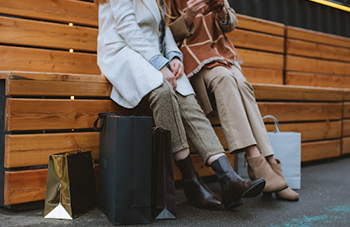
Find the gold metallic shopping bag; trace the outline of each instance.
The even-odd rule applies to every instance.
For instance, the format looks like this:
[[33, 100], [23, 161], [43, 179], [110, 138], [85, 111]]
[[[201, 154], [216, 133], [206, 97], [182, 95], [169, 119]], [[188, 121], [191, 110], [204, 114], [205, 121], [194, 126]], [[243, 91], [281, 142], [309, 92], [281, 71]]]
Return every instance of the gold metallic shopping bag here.
[[51, 155], [49, 156], [48, 171], [46, 193], [44, 213], [44, 218], [68, 219], [72, 219], [82, 214], [95, 207], [96, 199], [95, 177], [93, 160], [91, 151], [86, 152], [72, 151]]

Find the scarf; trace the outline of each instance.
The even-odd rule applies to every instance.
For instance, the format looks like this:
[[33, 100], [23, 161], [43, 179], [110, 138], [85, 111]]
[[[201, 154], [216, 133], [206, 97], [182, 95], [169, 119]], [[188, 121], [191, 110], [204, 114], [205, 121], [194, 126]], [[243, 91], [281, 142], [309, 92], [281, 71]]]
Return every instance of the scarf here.
[[[183, 54], [183, 60], [185, 68], [185, 72], [188, 77], [190, 77], [198, 73], [203, 67], [210, 68], [220, 65], [230, 68], [234, 62], [240, 62], [241, 59], [235, 48], [222, 31], [218, 21], [212, 18], [212, 12], [204, 16], [200, 11], [194, 21], [195, 32], [192, 35], [184, 39], [180, 45], [180, 49]], [[174, 0], [173, 12], [171, 13], [176, 17], [180, 17], [187, 9], [186, 0]]]

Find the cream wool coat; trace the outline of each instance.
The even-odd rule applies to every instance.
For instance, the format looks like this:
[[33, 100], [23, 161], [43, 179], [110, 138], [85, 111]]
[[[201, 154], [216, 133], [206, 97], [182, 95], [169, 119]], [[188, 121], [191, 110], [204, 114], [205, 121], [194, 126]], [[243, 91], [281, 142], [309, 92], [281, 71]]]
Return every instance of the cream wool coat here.
[[[163, 78], [162, 73], [152, 66], [149, 61], [153, 57], [160, 54], [159, 47], [159, 25], [161, 18], [157, 4], [155, 0], [109, 0], [108, 2], [99, 6], [99, 24], [98, 47], [98, 64], [103, 75], [110, 81], [113, 86], [111, 94], [111, 98], [120, 105], [127, 108], [133, 108], [140, 102], [143, 97], [163, 83]], [[177, 91], [184, 96], [195, 93], [185, 75], [176, 81], [178, 82]], [[181, 53], [174, 40], [169, 28], [167, 28], [165, 37], [166, 49], [166, 54], [172, 51], [176, 51]]]

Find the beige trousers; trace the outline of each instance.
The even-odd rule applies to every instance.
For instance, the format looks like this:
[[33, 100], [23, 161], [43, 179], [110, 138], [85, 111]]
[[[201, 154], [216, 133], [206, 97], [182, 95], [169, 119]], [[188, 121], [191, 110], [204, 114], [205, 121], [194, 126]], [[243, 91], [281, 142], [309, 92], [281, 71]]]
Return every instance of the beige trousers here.
[[171, 133], [173, 152], [175, 153], [189, 147], [186, 136], [188, 137], [204, 162], [205, 164], [210, 156], [225, 152], [212, 127], [210, 122], [206, 117], [196, 100], [193, 94], [185, 97], [174, 91], [172, 87], [168, 81], [164, 80], [164, 83], [159, 87], [151, 92], [146, 98], [148, 99], [150, 107], [153, 112], [153, 116], [156, 126], [161, 126], [171, 131]]
[[221, 66], [217, 66], [216, 68], [210, 69], [203, 68], [196, 76], [202, 76], [209, 93], [214, 94], [218, 113], [228, 147], [231, 152], [238, 152], [247, 147], [252, 145], [256, 145], [260, 151], [265, 157], [274, 154], [257, 104], [252, 86], [246, 79], [239, 68], [232, 66], [231, 70]]

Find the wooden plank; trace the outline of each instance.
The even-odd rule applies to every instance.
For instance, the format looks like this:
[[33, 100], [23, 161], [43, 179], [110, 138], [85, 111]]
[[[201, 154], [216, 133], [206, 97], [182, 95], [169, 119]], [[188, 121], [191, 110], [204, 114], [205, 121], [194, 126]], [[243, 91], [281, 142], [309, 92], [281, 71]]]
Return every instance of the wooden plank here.
[[343, 95], [344, 101], [350, 101], [350, 89], [343, 89]]
[[344, 137], [342, 140], [342, 155], [349, 154], [350, 154], [350, 137]]
[[[342, 118], [342, 104], [340, 103], [309, 102], [305, 103], [291, 102], [257, 102], [262, 116], [268, 115], [272, 115], [276, 117], [280, 122], [290, 122], [297, 121], [295, 122], [308, 121], [321, 121], [338, 120]], [[216, 111], [215, 111], [207, 116], [213, 125], [221, 125]]]
[[101, 74], [99, 69], [97, 65], [97, 58], [96, 54], [78, 53], [71, 53], [63, 51], [46, 50], [42, 49], [30, 48], [3, 46], [0, 45], [0, 71], [13, 71], [46, 72], [65, 73], [88, 74], [94, 74], [98, 75]]
[[328, 44], [334, 46], [338, 46], [343, 47], [350, 48], [350, 39], [345, 37], [319, 32], [314, 31], [290, 26], [286, 26], [286, 34], [287, 38], [291, 38], [309, 41], [311, 42], [318, 43]]
[[343, 118], [350, 118], [350, 102], [344, 102], [343, 113]]
[[60, 49], [64, 49], [68, 50], [70, 49], [94, 52], [96, 52], [97, 46], [97, 41], [98, 29], [78, 26], [70, 26], [67, 24], [60, 24], [47, 22], [37, 21], [15, 18], [11, 18], [0, 16], [0, 43], [12, 45], [30, 46]]
[[56, 21], [66, 23], [73, 23], [98, 27], [98, 13], [95, 4], [87, 2], [82, 1], [66, 0], [20, 0], [12, 1], [0, 0], [0, 13], [3, 14], [24, 17], [40, 19], [51, 21]]
[[6, 131], [29, 130], [46, 130], [69, 129], [83, 129], [92, 128], [93, 124], [97, 117], [97, 114], [103, 112], [115, 112], [124, 115], [143, 115], [152, 116], [151, 112], [146, 102], [142, 102], [136, 109], [126, 109], [121, 107], [111, 100], [91, 100], [77, 99], [73, 100], [67, 99], [22, 99], [8, 98], [6, 102], [6, 114], [5, 127]]
[[341, 89], [333, 88], [327, 88], [307, 87], [284, 85], [255, 84], [252, 84], [254, 89], [255, 96], [257, 100], [269, 100], [300, 101], [339, 101], [339, 102], [343, 100], [343, 92]]
[[284, 36], [285, 28], [283, 24], [266, 20], [261, 19], [244, 15], [240, 14], [237, 14], [238, 24], [237, 23], [237, 28], [239, 28], [256, 31], [264, 33], [277, 35], [280, 36]]
[[341, 148], [340, 150], [341, 144], [341, 140], [339, 139], [337, 140], [329, 140], [325, 141], [315, 142], [302, 143], [301, 154], [301, 161], [303, 162], [312, 161], [329, 158], [338, 157], [341, 155]]
[[[292, 39], [287, 39], [286, 44], [286, 53], [288, 54], [300, 56], [304, 56], [317, 58], [334, 60], [339, 61], [343, 61], [350, 62], [350, 48], [345, 48], [327, 45], [317, 43], [313, 42], [308, 42]], [[350, 43], [350, 38], [349, 41]]]
[[[301, 139], [303, 142], [310, 141], [323, 140], [339, 138], [341, 137], [341, 121], [328, 121], [324, 122], [316, 122], [294, 123], [280, 123], [279, 126], [279, 130], [282, 132], [300, 132], [301, 134]], [[267, 131], [272, 132], [276, 129], [275, 128], [274, 124], [266, 124]]]
[[43, 165], [47, 165], [48, 161], [49, 155], [74, 150], [89, 151], [93, 151], [94, 160], [98, 160], [99, 148], [99, 132], [83, 132], [81, 133], [61, 133], [39, 134], [10, 135], [5, 135], [5, 159], [4, 166], [7, 168], [21, 167]]
[[227, 33], [226, 34], [226, 35], [231, 42], [237, 47], [252, 49], [267, 51], [269, 52], [284, 53], [284, 38], [275, 36], [273, 35], [265, 34], [239, 29], [235, 29], [234, 31]]
[[283, 71], [281, 70], [274, 70], [266, 69], [254, 68], [246, 67], [242, 66], [242, 70], [244, 75], [250, 83], [254, 83], [273, 84], [277, 84], [282, 85], [283, 83]]
[[325, 60], [314, 59], [308, 58], [289, 55], [287, 55], [286, 58], [286, 70], [291, 71], [299, 71], [304, 72], [319, 73], [328, 74], [345, 75], [350, 76], [350, 64], [341, 62]]
[[342, 134], [343, 138], [345, 136], [350, 136], [350, 119], [343, 119], [343, 129]]
[[341, 103], [305, 103], [281, 102], [277, 103], [263, 102], [258, 102], [260, 110], [262, 116], [270, 114], [276, 117], [280, 122], [287, 121], [307, 121], [330, 120], [336, 120], [341, 119], [342, 115], [341, 114], [342, 107]]
[[323, 87], [344, 88], [350, 88], [350, 77], [348, 76], [336, 75], [330, 75], [313, 73], [293, 72], [290, 71], [286, 72], [286, 80], [285, 80], [287, 85], [293, 85], [310, 86]]
[[282, 54], [276, 54], [258, 51], [249, 50], [240, 48], [236, 48], [238, 52], [243, 60], [243, 64], [241, 64], [245, 67], [249, 67], [266, 69], [283, 70], [284, 60], [284, 58]]
[[46, 187], [47, 175], [47, 169], [37, 169], [39, 170], [16, 171], [5, 171], [4, 190], [4, 204], [9, 205], [29, 202], [36, 201], [44, 200], [45, 198]]
[[6, 89], [6, 95], [36, 96], [74, 96], [97, 97], [109, 97], [112, 87], [108, 80], [103, 75], [92, 75], [70, 74], [46, 73], [38, 73], [16, 72], [10, 72], [8, 83]]

